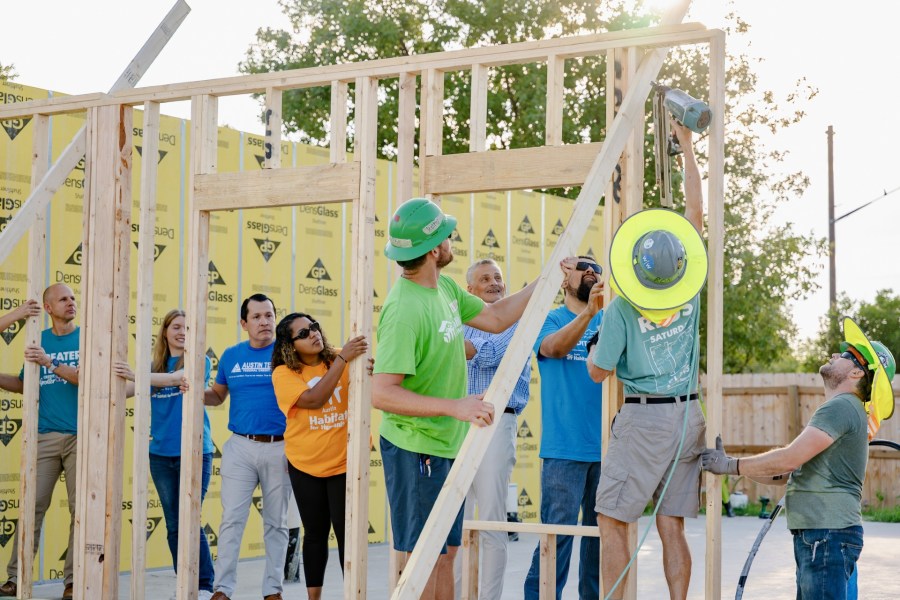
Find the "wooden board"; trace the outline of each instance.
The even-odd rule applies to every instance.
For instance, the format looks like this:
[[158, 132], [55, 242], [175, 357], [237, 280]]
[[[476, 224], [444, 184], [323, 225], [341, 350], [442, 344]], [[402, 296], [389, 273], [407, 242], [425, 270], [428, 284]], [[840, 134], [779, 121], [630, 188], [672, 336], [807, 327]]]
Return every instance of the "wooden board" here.
[[611, 48], [633, 46], [658, 48], [684, 44], [708, 42], [712, 31], [697, 22], [551, 39], [492, 47], [475, 48], [432, 54], [408, 56], [357, 63], [283, 71], [146, 87], [136, 90], [124, 90], [107, 97], [99, 93], [0, 106], [0, 120], [41, 113], [52, 115], [79, 111], [91, 107], [119, 103], [135, 105], [147, 101], [170, 102], [187, 100], [198, 94], [213, 94], [223, 96], [262, 93], [269, 88], [287, 89], [328, 86], [334, 80], [352, 81], [358, 77], [391, 78], [402, 72], [422, 73], [432, 68], [446, 72], [469, 69], [475, 63], [493, 66], [542, 62], [550, 53], [565, 58], [595, 55]]
[[328, 164], [293, 168], [211, 174], [197, 174], [194, 178], [194, 205], [196, 209], [205, 211], [265, 208], [306, 204], [326, 204], [356, 199], [359, 194], [359, 162]]
[[594, 161], [602, 147], [601, 143], [567, 145], [555, 147], [541, 147], [436, 156], [425, 156], [424, 164], [425, 193], [440, 195], [447, 194], [572, 186], [582, 184]]
[[[723, 369], [723, 298], [724, 256], [724, 163], [725, 61], [724, 32], [713, 36], [710, 46], [709, 86], [710, 92], [709, 102], [713, 115], [708, 134], [709, 151], [707, 200], [708, 204], [708, 245], [709, 265], [707, 307], [707, 359], [706, 380], [708, 389], [706, 397], [707, 421], [706, 443], [709, 448], [714, 446], [716, 436], [722, 431], [723, 419], [722, 375]], [[710, 600], [718, 600], [721, 596], [721, 492], [722, 478], [707, 473], [703, 476], [706, 488], [706, 550], [705, 597]]]
[[[141, 168], [140, 230], [138, 247], [137, 300], [135, 355], [134, 435], [133, 440], [132, 473], [132, 557], [131, 600], [143, 600], [145, 593], [146, 545], [147, 538], [142, 524], [146, 523], [149, 476], [150, 408], [151, 402], [150, 369], [152, 358], [152, 316], [153, 294], [154, 232], [156, 217], [157, 171], [157, 160], [142, 160]], [[144, 104], [143, 119], [143, 156], [154, 157], [158, 154], [160, 118], [160, 104], [149, 102]]]
[[[185, 395], [182, 410], [182, 428], [181, 463], [178, 548], [176, 592], [179, 600], [196, 600], [197, 592], [199, 548], [196, 533], [200, 525], [203, 430], [203, 397], [205, 388], [206, 344], [206, 319], [208, 299], [208, 277], [210, 213], [198, 208], [194, 196], [190, 214], [190, 230], [186, 305], [188, 309], [186, 323], [185, 375], [189, 380], [190, 391]], [[199, 175], [215, 173], [217, 167], [218, 113], [217, 98], [209, 96], [198, 96], [192, 99], [191, 112], [191, 159], [190, 176], [194, 183], [188, 189], [196, 189], [196, 179]], [[280, 171], [264, 171], [260, 173], [276, 173]]]
[[[40, 388], [40, 365], [25, 360], [24, 368], [22, 422], [23, 434], [20, 461], [21, 504], [17, 529], [18, 543], [18, 589], [23, 598], [32, 594], [33, 582], [34, 542], [36, 494], [37, 479], [36, 474]], [[27, 299], [42, 299], [43, 283], [46, 279], [47, 224], [44, 212], [36, 215], [30, 231], [28, 263]], [[33, 121], [32, 186], [38, 185], [47, 172], [50, 148], [49, 127], [49, 117], [39, 114]], [[25, 329], [27, 345], [41, 345], [41, 315], [27, 319]]]
[[83, 323], [91, 324], [82, 331], [79, 386], [78, 460], [75, 536], [75, 547], [68, 550], [76, 553], [74, 580], [75, 598], [118, 597], [118, 579], [125, 424], [125, 381], [112, 374], [112, 362], [127, 359], [131, 196], [132, 109], [124, 107], [110, 106], [90, 109], [87, 123], [87, 161], [84, 215]]
[[[376, 189], [377, 131], [377, 79], [361, 78], [356, 83], [356, 133], [354, 158], [360, 173], [358, 199], [353, 202], [353, 218], [351, 252], [354, 257], [351, 268], [350, 308], [351, 312], [350, 337], [361, 335], [371, 336], [372, 328], [374, 272], [374, 240]], [[368, 509], [371, 396], [372, 381], [367, 371], [367, 353], [349, 364], [349, 427], [346, 484], [344, 587], [344, 599], [365, 600], [367, 587]]]
[[415, 141], [416, 85], [416, 75], [412, 73], [402, 72], [399, 78], [398, 123], [397, 187], [395, 201], [397, 206], [411, 198], [413, 193], [413, 177], [415, 157], [414, 147]]

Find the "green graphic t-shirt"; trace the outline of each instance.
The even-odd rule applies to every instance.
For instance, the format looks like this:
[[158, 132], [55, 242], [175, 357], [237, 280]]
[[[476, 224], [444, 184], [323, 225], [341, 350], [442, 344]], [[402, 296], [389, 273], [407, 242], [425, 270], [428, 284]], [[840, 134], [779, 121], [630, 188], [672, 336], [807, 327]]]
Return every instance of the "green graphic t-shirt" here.
[[[393, 286], [382, 308], [377, 334], [378, 345], [374, 373], [404, 374], [403, 387], [418, 394], [440, 398], [459, 399], [466, 396], [467, 386], [465, 350], [462, 324], [477, 316], [484, 307], [483, 301], [465, 291], [451, 278], [440, 275], [437, 288], [426, 288], [401, 277]], [[447, 458], [455, 458], [468, 429], [468, 424], [449, 417], [413, 417], [384, 412], [379, 434], [403, 450]]]
[[854, 394], [844, 393], [829, 399], [817, 409], [810, 420], [809, 425], [828, 434], [834, 441], [831, 445], [792, 473], [788, 482], [785, 501], [788, 527], [792, 529], [840, 529], [861, 524], [860, 503], [868, 455], [867, 417], [861, 401]]
[[668, 396], [689, 394], [697, 390], [699, 362], [699, 329], [700, 309], [699, 296], [693, 299], [680, 310], [664, 325], [658, 325], [645, 318], [631, 305], [620, 297], [616, 297], [605, 310], [598, 343], [593, 359], [596, 366], [609, 371], [615, 370], [615, 374], [623, 383], [625, 393]]

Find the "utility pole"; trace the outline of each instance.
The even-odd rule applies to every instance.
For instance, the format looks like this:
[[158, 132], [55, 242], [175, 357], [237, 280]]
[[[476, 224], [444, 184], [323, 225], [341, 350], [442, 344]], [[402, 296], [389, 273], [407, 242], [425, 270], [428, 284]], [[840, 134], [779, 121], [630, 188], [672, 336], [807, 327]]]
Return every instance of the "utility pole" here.
[[830, 124], [826, 132], [828, 143], [828, 208], [829, 240], [829, 309], [833, 314], [836, 310], [836, 270], [835, 247], [835, 216], [834, 181], [833, 158], [833, 140], [834, 132], [833, 128]]

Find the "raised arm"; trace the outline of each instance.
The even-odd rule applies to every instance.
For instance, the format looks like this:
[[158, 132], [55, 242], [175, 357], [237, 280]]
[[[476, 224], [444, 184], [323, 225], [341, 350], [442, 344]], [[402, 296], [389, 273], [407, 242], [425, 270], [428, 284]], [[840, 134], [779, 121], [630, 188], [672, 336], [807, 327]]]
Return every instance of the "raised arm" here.
[[331, 398], [345, 368], [351, 362], [367, 351], [368, 345], [365, 336], [358, 336], [347, 341], [335, 359], [326, 373], [315, 386], [306, 390], [296, 399], [295, 406], [300, 408], [317, 409], [325, 405]]
[[16, 308], [8, 313], [0, 316], [0, 331], [4, 331], [14, 323], [22, 319], [39, 315], [41, 310], [41, 305], [35, 300], [29, 300], [25, 301]]
[[[491, 304], [485, 305], [483, 310], [474, 318], [465, 323], [470, 326], [491, 333], [500, 333], [507, 329], [520, 319], [537, 285], [538, 278], [514, 294], [501, 299]], [[560, 261], [560, 268], [563, 272], [564, 278], [568, 276], [575, 263], [575, 259], [569, 257]]]
[[570, 322], [555, 332], [550, 334], [543, 338], [539, 349], [542, 356], [550, 358], [563, 358], [577, 345], [584, 335], [591, 321], [603, 307], [605, 286], [603, 282], [599, 281], [592, 286], [587, 304], [583, 310]]
[[702, 234], [703, 213], [701, 180], [692, 141], [693, 131], [673, 120], [672, 128], [675, 132], [683, 151], [684, 167], [685, 216], [694, 226]]

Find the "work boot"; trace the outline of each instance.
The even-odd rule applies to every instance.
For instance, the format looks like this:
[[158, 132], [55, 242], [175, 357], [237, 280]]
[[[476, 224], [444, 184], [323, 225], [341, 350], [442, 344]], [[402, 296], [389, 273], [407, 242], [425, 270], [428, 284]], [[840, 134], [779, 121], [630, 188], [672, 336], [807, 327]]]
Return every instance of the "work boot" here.
[[222, 592], [220, 591], [216, 591], [212, 596], [210, 600], [230, 600], [230, 598]]
[[276, 593], [264, 596], [263, 600], [283, 600], [282, 597], [281, 593]]
[[73, 585], [74, 584], [70, 583], [65, 585], [64, 591], [62, 597], [63, 600], [71, 600], [73, 597]]
[[0, 586], [0, 597], [16, 597], [17, 593], [17, 586], [16, 582], [9, 580]]

